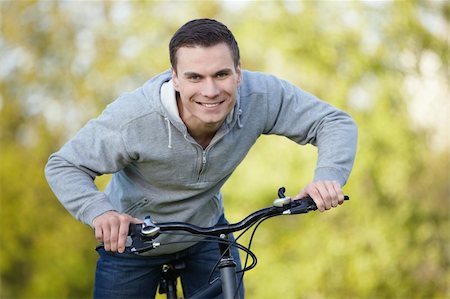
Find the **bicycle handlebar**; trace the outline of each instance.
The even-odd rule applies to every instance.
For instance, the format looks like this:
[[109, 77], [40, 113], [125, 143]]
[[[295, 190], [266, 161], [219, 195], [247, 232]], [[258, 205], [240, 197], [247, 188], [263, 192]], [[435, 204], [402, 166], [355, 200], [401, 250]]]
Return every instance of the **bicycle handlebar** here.
[[[214, 236], [219, 236], [223, 234], [228, 234], [246, 229], [262, 219], [276, 216], [285, 215], [302, 214], [317, 210], [317, 206], [311, 197], [307, 197], [297, 200], [293, 200], [289, 197], [284, 196], [285, 189], [281, 187], [278, 192], [279, 198], [273, 201], [273, 206], [264, 208], [256, 211], [246, 217], [242, 220], [233, 224], [218, 225], [210, 227], [202, 227], [182, 222], [176, 222], [152, 223], [150, 217], [146, 217], [144, 223], [138, 224], [130, 224], [129, 233], [132, 239], [132, 243], [131, 247], [127, 247], [127, 252], [138, 254], [156, 248], [160, 244], [151, 242], [162, 232], [173, 231], [182, 231], [192, 233], [193, 235]], [[349, 200], [349, 196], [345, 196], [343, 200]]]

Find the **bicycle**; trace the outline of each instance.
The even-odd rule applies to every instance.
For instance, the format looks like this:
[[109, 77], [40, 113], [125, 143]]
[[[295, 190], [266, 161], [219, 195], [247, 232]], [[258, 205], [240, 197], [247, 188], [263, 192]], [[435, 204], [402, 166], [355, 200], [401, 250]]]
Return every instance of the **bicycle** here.
[[[285, 188], [281, 187], [278, 191], [278, 198], [273, 201], [273, 205], [256, 211], [252, 213], [237, 223], [224, 225], [218, 225], [211, 227], [201, 227], [186, 223], [178, 222], [153, 223], [150, 217], [146, 217], [143, 224], [130, 224], [129, 234], [132, 240], [132, 245], [126, 248], [126, 252], [136, 254], [142, 253], [163, 245], [153, 241], [161, 234], [171, 232], [184, 232], [201, 237], [213, 237], [219, 245], [221, 257], [212, 271], [211, 276], [217, 266], [220, 271], [220, 276], [212, 281], [206, 286], [195, 294], [193, 298], [213, 298], [221, 294], [226, 299], [232, 299], [239, 298], [238, 290], [243, 279], [244, 272], [253, 269], [257, 263], [257, 259], [254, 253], [250, 249], [254, 235], [258, 227], [263, 221], [276, 216], [287, 215], [304, 214], [318, 209], [311, 197], [306, 197], [299, 200], [293, 200], [289, 197], [285, 197]], [[165, 293], [168, 299], [177, 299], [177, 280], [179, 276], [179, 272], [183, 269], [184, 265], [179, 263], [173, 263], [162, 266], [162, 277], [159, 287], [159, 294]], [[236, 272], [236, 265], [230, 251], [233, 245], [246, 252], [247, 256], [242, 271]], [[255, 226], [251, 235], [249, 243], [247, 247], [237, 243], [238, 239], [249, 230], [252, 226]], [[238, 231], [242, 231], [234, 241], [230, 241], [228, 237], [230, 234]], [[251, 264], [247, 265], [249, 256], [252, 259]], [[238, 282], [238, 273], [243, 272], [240, 278]], [[343, 200], [349, 200], [349, 196], [345, 196]]]

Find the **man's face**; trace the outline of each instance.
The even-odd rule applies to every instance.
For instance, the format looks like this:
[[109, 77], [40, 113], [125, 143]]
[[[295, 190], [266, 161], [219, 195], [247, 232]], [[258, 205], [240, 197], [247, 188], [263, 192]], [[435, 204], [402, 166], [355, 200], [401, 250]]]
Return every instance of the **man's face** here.
[[179, 92], [178, 107], [180, 115], [182, 119], [190, 130], [217, 130], [233, 108], [236, 100], [235, 97], [236, 90], [241, 80], [241, 75], [240, 68], [235, 68], [231, 52], [228, 46], [224, 43], [209, 47], [180, 47], [177, 52], [177, 69], [172, 71], [172, 77], [175, 89]]

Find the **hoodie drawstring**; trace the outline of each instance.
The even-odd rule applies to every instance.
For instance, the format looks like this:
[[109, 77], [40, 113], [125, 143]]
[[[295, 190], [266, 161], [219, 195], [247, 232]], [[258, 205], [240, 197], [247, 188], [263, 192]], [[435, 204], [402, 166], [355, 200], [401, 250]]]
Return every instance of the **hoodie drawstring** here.
[[168, 143], [168, 148], [171, 149], [172, 147], [172, 142], [171, 129], [171, 125], [168, 117], [165, 117], [166, 123], [167, 121], [168, 135], [169, 140]]
[[238, 126], [239, 128], [243, 128], [243, 126], [241, 122], [241, 120], [242, 110], [240, 109], [239, 108], [237, 118]]

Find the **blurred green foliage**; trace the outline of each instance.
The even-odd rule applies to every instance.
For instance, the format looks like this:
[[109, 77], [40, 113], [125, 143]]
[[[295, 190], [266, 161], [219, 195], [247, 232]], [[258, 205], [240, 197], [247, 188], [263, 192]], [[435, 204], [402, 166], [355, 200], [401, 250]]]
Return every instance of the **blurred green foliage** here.
[[[0, 5], [0, 143], [1, 222], [0, 246], [0, 298], [91, 298], [96, 255], [94, 248], [96, 244], [91, 229], [75, 221], [58, 202], [46, 184], [43, 168], [49, 155], [56, 150], [78, 129], [121, 93], [138, 87], [150, 77], [168, 68], [168, 42], [174, 31], [187, 20], [199, 17], [211, 17], [223, 21], [235, 34], [241, 47], [243, 68], [271, 72], [296, 84], [350, 113], [358, 123], [360, 135], [358, 154], [354, 170], [345, 190], [352, 200], [338, 209], [326, 213], [273, 219], [261, 226], [252, 245], [260, 264], [245, 275], [248, 298], [449, 298], [449, 192], [449, 152], [448, 131], [450, 6], [446, 1], [340, 2], [289, 1], [259, 2], [150, 2], [2, 1]], [[266, 136], [261, 138], [224, 188], [228, 217], [234, 222], [254, 210], [270, 204], [279, 186], [286, 186], [289, 194], [296, 194], [312, 177], [316, 156], [314, 147], [298, 147], [290, 141], [278, 137]], [[98, 179], [99, 188], [103, 188], [109, 179], [105, 176]], [[436, 107], [431, 115], [426, 114], [430, 107]]]

